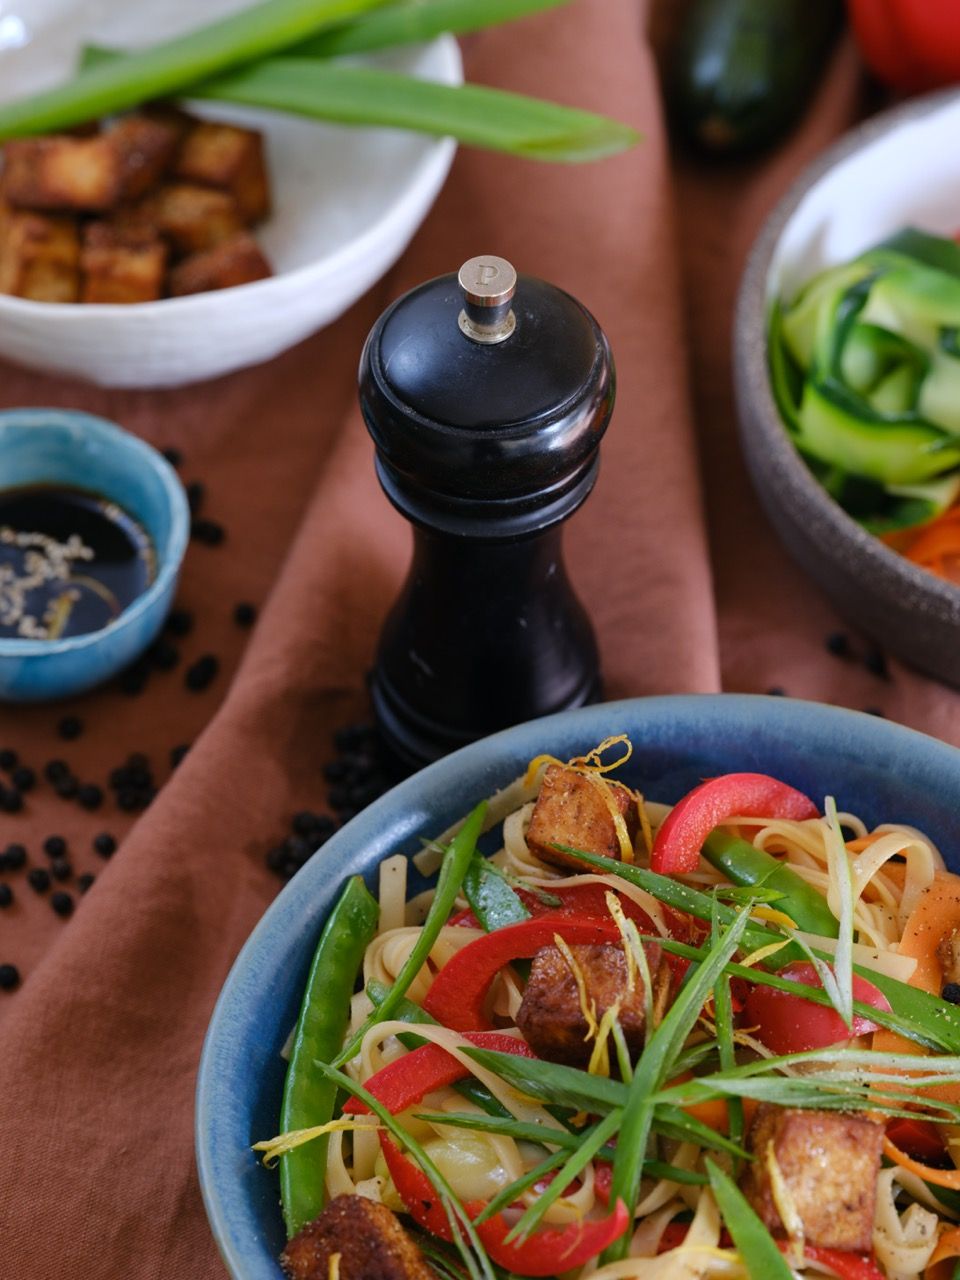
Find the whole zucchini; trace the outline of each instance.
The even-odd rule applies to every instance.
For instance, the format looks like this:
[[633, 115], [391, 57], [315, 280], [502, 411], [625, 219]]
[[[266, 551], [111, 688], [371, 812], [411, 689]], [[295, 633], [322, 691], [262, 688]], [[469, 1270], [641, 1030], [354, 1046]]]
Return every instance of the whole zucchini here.
[[782, 136], [800, 116], [821, 73], [831, 46], [843, 23], [843, 0], [692, 0], [677, 40], [667, 79], [668, 99], [674, 124], [683, 135], [704, 149], [719, 153], [739, 153], [768, 144]]

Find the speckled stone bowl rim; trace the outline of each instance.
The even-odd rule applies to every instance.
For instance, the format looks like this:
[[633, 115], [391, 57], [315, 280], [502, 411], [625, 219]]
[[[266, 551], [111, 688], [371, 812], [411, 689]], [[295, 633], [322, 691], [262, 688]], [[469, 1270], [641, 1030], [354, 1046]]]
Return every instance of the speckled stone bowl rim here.
[[742, 403], [737, 405], [742, 438], [759, 434], [775, 469], [789, 474], [793, 485], [812, 508], [820, 525], [818, 541], [839, 540], [853, 547], [864, 574], [874, 575], [874, 593], [922, 601], [925, 611], [960, 627], [960, 587], [915, 565], [862, 528], [819, 484], [792, 443], [773, 397], [767, 358], [768, 306], [768, 275], [783, 229], [808, 193], [834, 166], [901, 126], [910, 124], [956, 101], [960, 94], [952, 88], [909, 101], [881, 113], [850, 130], [806, 168], [770, 214], [749, 253], [736, 304], [733, 347], [735, 379], [738, 401], [749, 399], [749, 409]]
[[[190, 536], [190, 512], [184, 489], [174, 469], [157, 449], [112, 421], [80, 410], [41, 407], [0, 410], [0, 476], [3, 462], [3, 428], [23, 426], [41, 432], [45, 427], [70, 428], [82, 427], [84, 433], [98, 438], [109, 447], [121, 448], [129, 460], [130, 468], [153, 473], [159, 481], [166, 504], [170, 525], [164, 544], [156, 548], [158, 571], [151, 585], [112, 621], [98, 630], [57, 640], [41, 640], [0, 637], [0, 660], [30, 658], [51, 659], [61, 654], [95, 648], [134, 624], [153, 608], [157, 600], [169, 591], [180, 570]], [[122, 507], [122, 500], [112, 495], [105, 495], [115, 499]], [[37, 482], [42, 483], [43, 477], [38, 473]], [[77, 476], [78, 487], [84, 487]]]
[[199, 1182], [211, 1229], [232, 1280], [281, 1280], [275, 1236], [280, 1219], [276, 1191], [248, 1148], [250, 1143], [275, 1131], [276, 1108], [264, 1075], [278, 1075], [280, 1049], [296, 1015], [302, 983], [322, 924], [345, 876], [371, 873], [389, 853], [415, 850], [420, 835], [435, 835], [483, 796], [488, 796], [523, 771], [529, 758], [547, 749], [566, 756], [581, 751], [612, 733], [631, 733], [643, 775], [660, 780], [650, 784], [651, 797], [675, 799], [710, 770], [764, 768], [809, 791], [827, 778], [841, 806], [854, 803], [867, 822], [914, 821], [939, 842], [955, 870], [959, 870], [960, 820], [952, 797], [960, 792], [960, 751], [944, 742], [880, 718], [837, 707], [761, 695], [717, 694], [648, 697], [594, 705], [519, 725], [461, 749], [400, 784], [342, 828], [282, 890], [251, 933], [225, 981], [208, 1026], [197, 1079], [195, 1137]]

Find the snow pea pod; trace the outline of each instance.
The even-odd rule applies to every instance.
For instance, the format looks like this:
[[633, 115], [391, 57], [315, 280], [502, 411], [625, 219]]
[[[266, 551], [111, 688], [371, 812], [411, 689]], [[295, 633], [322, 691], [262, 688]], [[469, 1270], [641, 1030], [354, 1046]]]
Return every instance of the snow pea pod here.
[[713, 866], [722, 871], [736, 884], [761, 887], [782, 893], [783, 897], [773, 905], [792, 919], [800, 930], [824, 937], [838, 937], [839, 926], [824, 897], [791, 869], [772, 856], [730, 833], [717, 829], [710, 834], [703, 846], [703, 855]]
[[[337, 1086], [315, 1069], [316, 1061], [330, 1061], [341, 1047], [357, 975], [365, 950], [376, 932], [380, 907], [358, 876], [349, 879], [324, 928], [310, 968], [287, 1071], [280, 1115], [281, 1133], [324, 1124], [333, 1118]], [[327, 1138], [321, 1137], [309, 1146], [296, 1149], [280, 1157], [281, 1200], [288, 1236], [292, 1236], [323, 1209]]]

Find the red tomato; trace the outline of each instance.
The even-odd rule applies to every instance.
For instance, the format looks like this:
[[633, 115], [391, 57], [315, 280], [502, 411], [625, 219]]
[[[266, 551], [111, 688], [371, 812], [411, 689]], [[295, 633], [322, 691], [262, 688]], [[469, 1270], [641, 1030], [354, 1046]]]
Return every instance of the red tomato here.
[[[792, 993], [782, 992], [766, 986], [754, 985], [748, 991], [745, 1001], [745, 1018], [748, 1025], [757, 1027], [755, 1034], [762, 1043], [779, 1055], [822, 1048], [877, 1029], [877, 1024], [864, 1017], [854, 1015], [852, 1032], [847, 1028], [839, 1014], [830, 1006], [816, 1004]], [[853, 999], [881, 1010], [890, 1011], [889, 1003], [879, 990], [864, 978], [853, 975]], [[820, 989], [822, 985], [812, 964], [802, 961], [787, 967], [779, 973], [782, 978]]]

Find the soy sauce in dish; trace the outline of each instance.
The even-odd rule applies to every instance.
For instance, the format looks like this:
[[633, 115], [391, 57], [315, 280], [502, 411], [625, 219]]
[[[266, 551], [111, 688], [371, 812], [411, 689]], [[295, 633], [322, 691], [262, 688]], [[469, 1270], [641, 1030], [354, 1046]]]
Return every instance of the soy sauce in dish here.
[[102, 630], [149, 587], [156, 574], [156, 555], [148, 534], [122, 507], [102, 495], [68, 487], [42, 485], [0, 490], [0, 638], [55, 640]]

